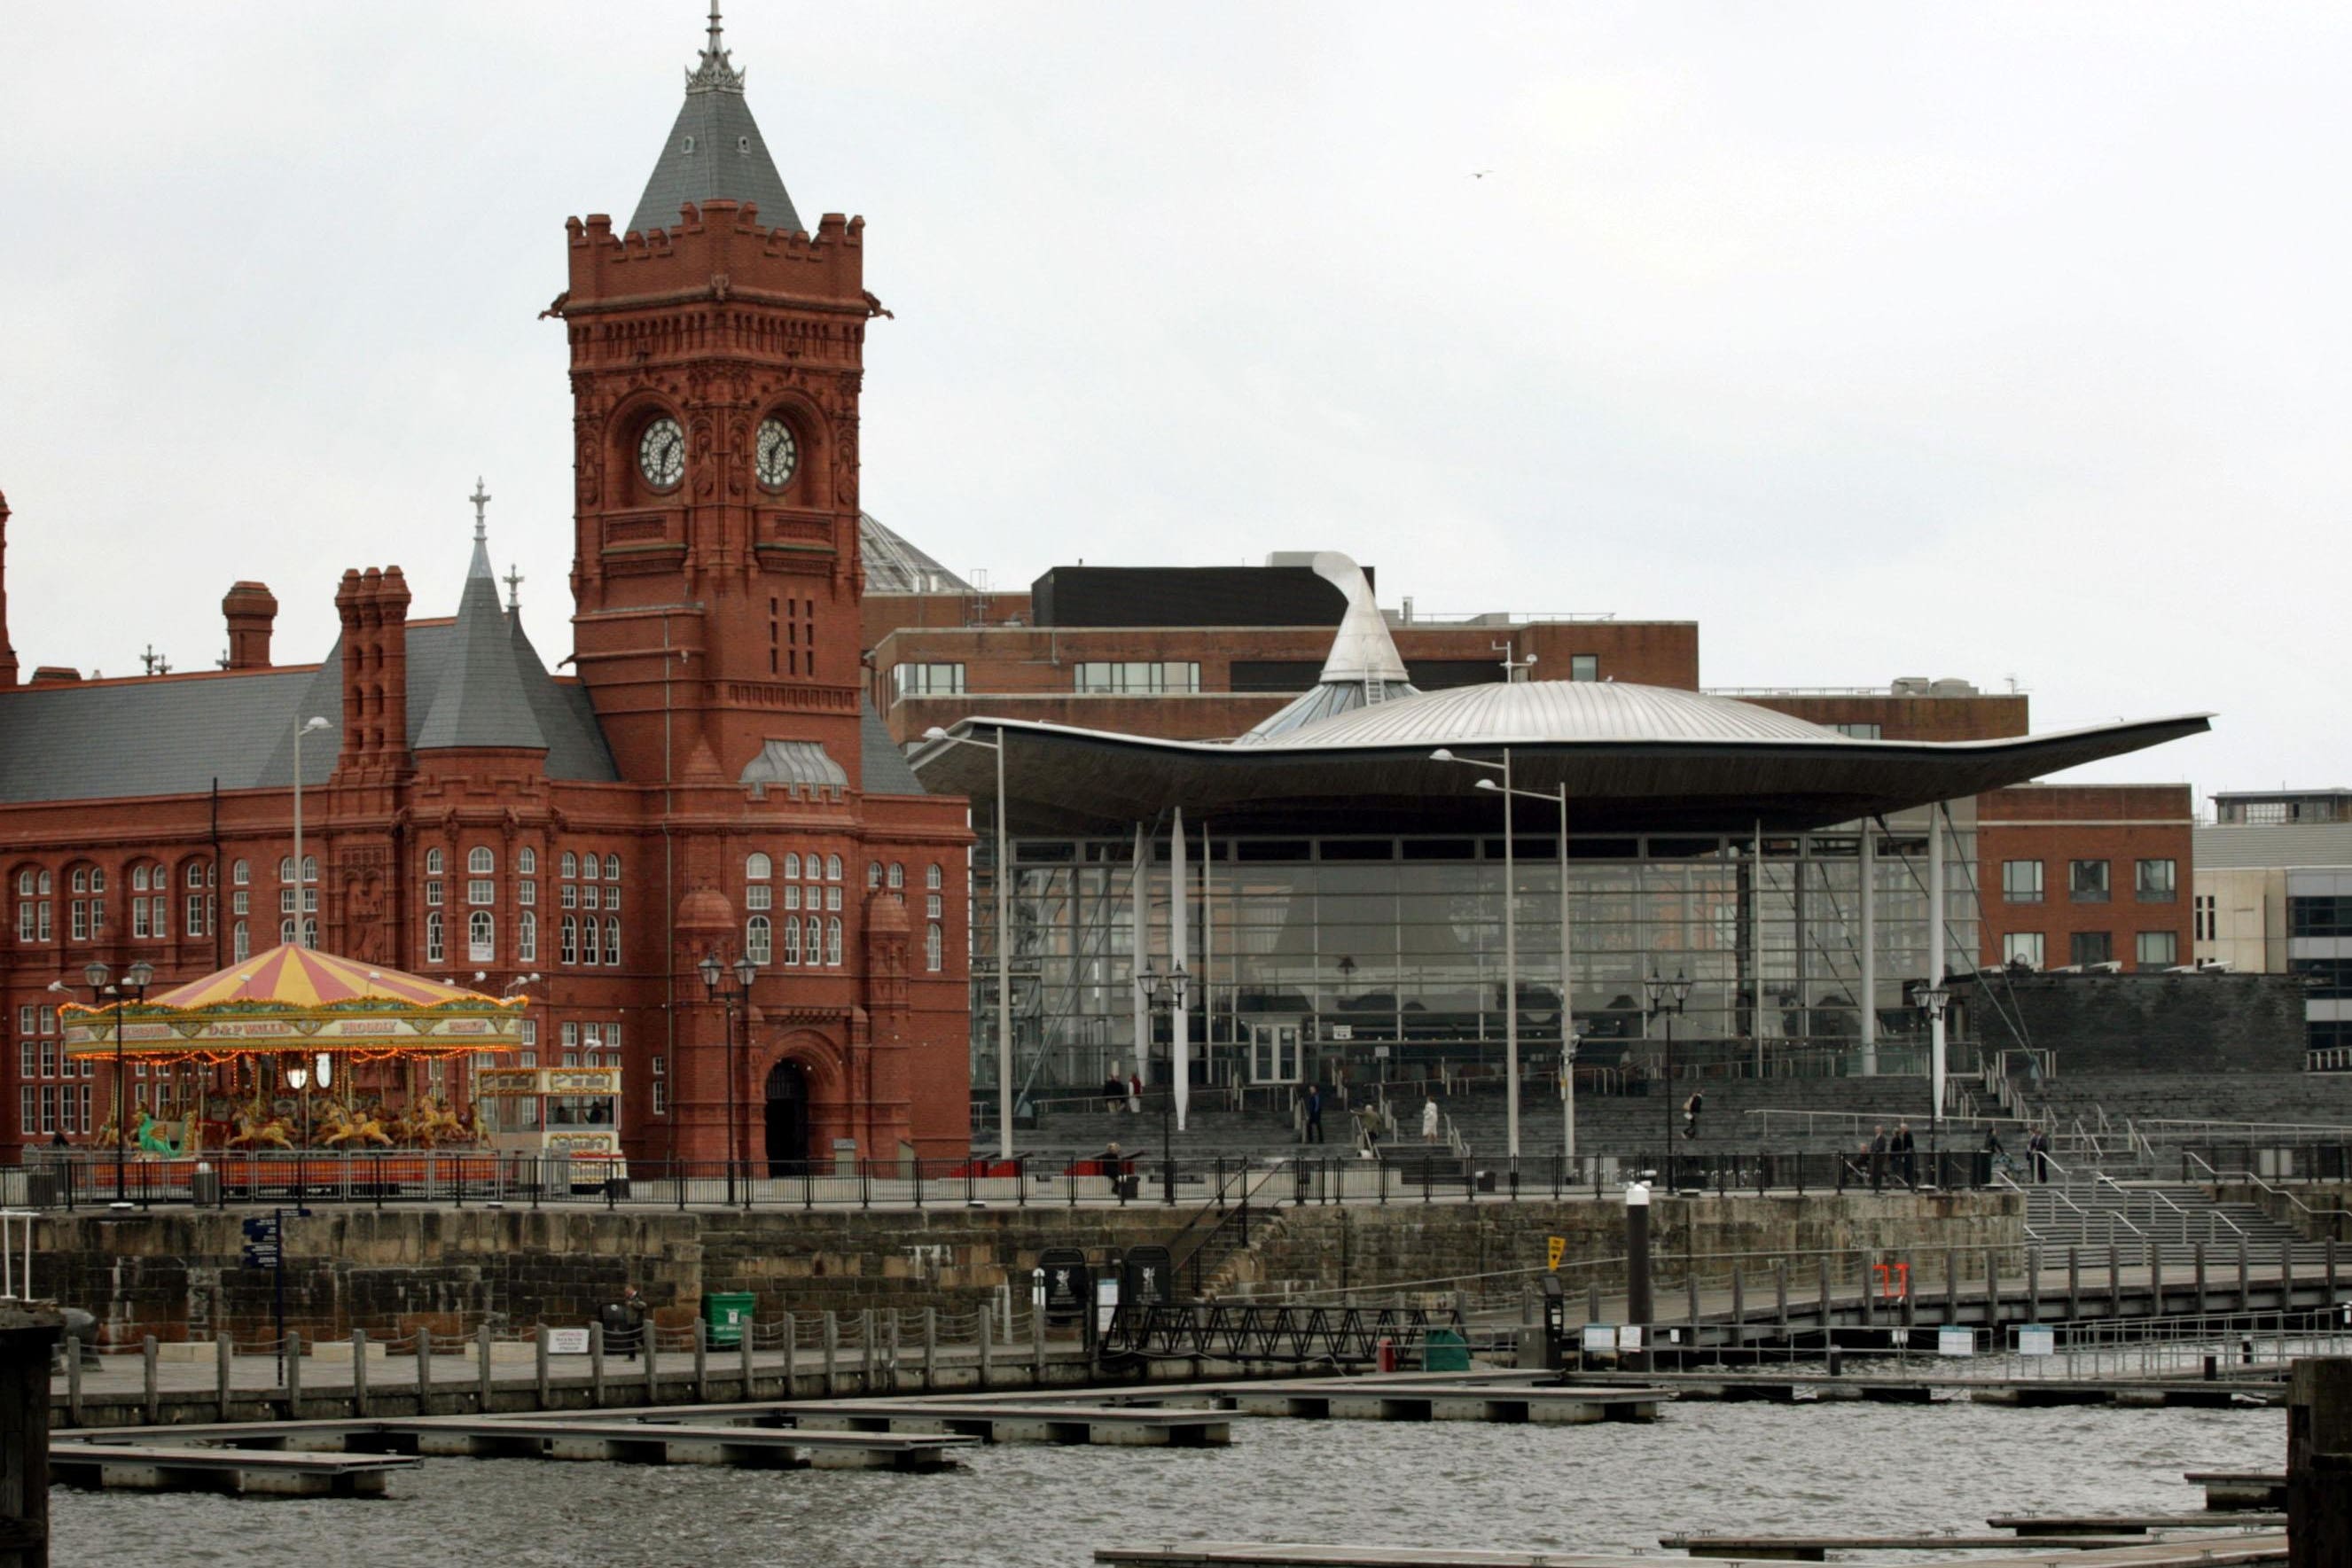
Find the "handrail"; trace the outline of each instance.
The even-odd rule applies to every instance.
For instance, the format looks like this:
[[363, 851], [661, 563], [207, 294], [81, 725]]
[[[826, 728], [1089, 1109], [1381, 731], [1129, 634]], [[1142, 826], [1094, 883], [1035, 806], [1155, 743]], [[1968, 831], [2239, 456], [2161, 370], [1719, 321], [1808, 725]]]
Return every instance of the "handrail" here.
[[[2160, 1202], [2181, 1218], [2184, 1237], [2188, 1228], [2190, 1216], [2158, 1187], [2143, 1188], [2151, 1199], [2151, 1221], [2155, 1203]], [[2242, 1238], [2247, 1234], [2217, 1207], [2209, 1211], [2209, 1221], [2217, 1221]]]
[[[1995, 1185], [2005, 1186], [2023, 1197], [2027, 1195], [2027, 1189], [2018, 1184], [2007, 1170], [1996, 1170], [1994, 1176]], [[2021, 1220], [2022, 1233], [2029, 1241], [2039, 1242], [2043, 1239], [2029, 1221]]]
[[2092, 1189], [2095, 1195], [2101, 1184], [2112, 1187], [2122, 1201], [2122, 1210], [2102, 1209], [2112, 1218], [2119, 1218], [2126, 1228], [2143, 1240], [2150, 1239], [2131, 1219], [2128, 1213], [2130, 1195], [2118, 1182], [2102, 1171], [2092, 1173]]
[[[1171, 1280], [1181, 1279], [1183, 1273], [1229, 1226], [1238, 1221], [1246, 1235], [1247, 1217], [1252, 1198], [1279, 1174], [1290, 1167], [1287, 1162], [1268, 1165], [1254, 1184], [1247, 1181], [1247, 1168], [1244, 1167], [1244, 1185], [1239, 1201], [1223, 1211], [1215, 1224], [1202, 1234], [1182, 1259], [1174, 1259], [1171, 1244]], [[1202, 1215], [1196, 1215], [1184, 1229], [1188, 1231]], [[1171, 1240], [1181, 1240], [1183, 1231]], [[1202, 1213], [1206, 1214], [1208, 1206], [1204, 1205]]]

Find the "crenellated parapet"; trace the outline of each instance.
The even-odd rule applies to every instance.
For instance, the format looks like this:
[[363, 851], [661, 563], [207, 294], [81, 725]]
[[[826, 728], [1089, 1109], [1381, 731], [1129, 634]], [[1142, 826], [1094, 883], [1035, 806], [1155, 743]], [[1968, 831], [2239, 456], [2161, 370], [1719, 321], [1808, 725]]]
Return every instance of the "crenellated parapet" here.
[[638, 308], [660, 300], [716, 299], [843, 309], [861, 317], [869, 314], [863, 282], [863, 219], [827, 213], [814, 234], [761, 225], [756, 204], [722, 200], [682, 208], [678, 224], [665, 229], [616, 233], [607, 214], [568, 219], [570, 290], [552, 311], [571, 319], [605, 308]]

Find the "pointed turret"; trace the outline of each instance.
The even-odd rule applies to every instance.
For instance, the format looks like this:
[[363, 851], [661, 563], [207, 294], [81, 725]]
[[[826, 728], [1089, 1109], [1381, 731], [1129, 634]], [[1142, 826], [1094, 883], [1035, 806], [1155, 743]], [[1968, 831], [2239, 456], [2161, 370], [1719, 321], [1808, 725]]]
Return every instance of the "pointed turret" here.
[[744, 89], [745, 73], [733, 68], [721, 41], [720, 10], [714, 0], [709, 19], [708, 38], [698, 67], [688, 73], [685, 101], [627, 227], [648, 232], [677, 224], [683, 205], [727, 200], [758, 207], [758, 220], [764, 227], [800, 231], [802, 224], [748, 106]]
[[473, 555], [442, 666], [415, 744], [418, 751], [450, 748], [520, 748], [546, 750], [548, 744], [520, 666], [487, 549], [486, 506], [490, 498], [478, 480], [473, 499], [477, 517]]

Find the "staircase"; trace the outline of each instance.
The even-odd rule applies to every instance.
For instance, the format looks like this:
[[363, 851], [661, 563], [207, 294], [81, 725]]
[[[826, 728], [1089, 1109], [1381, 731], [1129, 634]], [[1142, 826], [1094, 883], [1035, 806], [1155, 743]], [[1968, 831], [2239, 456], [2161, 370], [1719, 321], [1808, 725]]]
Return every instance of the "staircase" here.
[[2025, 1187], [2027, 1242], [2042, 1248], [2045, 1268], [2070, 1246], [2101, 1253], [2115, 1245], [2126, 1267], [2142, 1263], [2152, 1244], [2167, 1267], [2193, 1264], [2197, 1244], [2204, 1243], [2209, 1270], [2234, 1258], [2242, 1240], [2256, 1265], [2276, 1264], [2284, 1247], [2292, 1246], [2297, 1265], [2325, 1262], [2326, 1243], [2304, 1241], [2294, 1229], [2249, 1202], [2218, 1202], [2197, 1186], [2166, 1182], [2124, 1182], [2077, 1174], [2070, 1179]]

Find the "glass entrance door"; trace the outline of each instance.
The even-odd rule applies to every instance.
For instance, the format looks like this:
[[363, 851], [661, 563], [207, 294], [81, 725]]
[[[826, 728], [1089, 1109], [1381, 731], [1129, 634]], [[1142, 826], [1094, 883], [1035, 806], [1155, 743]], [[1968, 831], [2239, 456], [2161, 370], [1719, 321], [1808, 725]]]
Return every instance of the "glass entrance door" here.
[[1256, 1023], [1252, 1025], [1251, 1081], [1255, 1083], [1294, 1083], [1298, 1081], [1300, 1067], [1300, 1027], [1295, 1023]]

